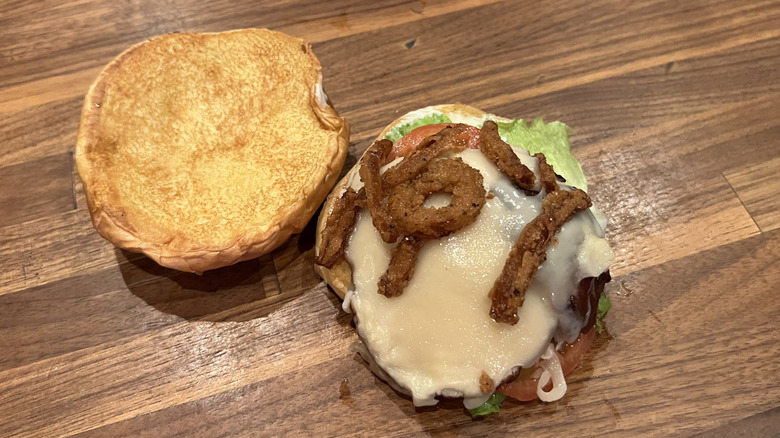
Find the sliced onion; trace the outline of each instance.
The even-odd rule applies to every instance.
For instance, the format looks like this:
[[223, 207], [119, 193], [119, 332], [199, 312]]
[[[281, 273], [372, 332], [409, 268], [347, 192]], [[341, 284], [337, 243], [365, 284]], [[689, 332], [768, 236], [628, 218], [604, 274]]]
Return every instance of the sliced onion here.
[[[542, 356], [539, 365], [543, 371], [539, 379], [536, 393], [540, 400], [546, 402], [556, 401], [562, 398], [565, 394], [567, 390], [567, 384], [565, 380], [561, 364], [557, 353], [553, 344], [550, 344], [545, 352]], [[550, 391], [544, 391], [544, 387], [552, 380], [553, 386]]]

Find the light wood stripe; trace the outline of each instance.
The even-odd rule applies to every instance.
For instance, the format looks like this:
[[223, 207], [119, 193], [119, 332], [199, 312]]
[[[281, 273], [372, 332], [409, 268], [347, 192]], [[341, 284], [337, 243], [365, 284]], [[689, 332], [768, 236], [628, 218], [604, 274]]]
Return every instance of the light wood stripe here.
[[780, 173], [780, 157], [768, 161], [759, 163], [739, 169], [727, 171], [724, 175], [751, 216], [763, 233], [780, 227], [780, 181], [778, 177]]

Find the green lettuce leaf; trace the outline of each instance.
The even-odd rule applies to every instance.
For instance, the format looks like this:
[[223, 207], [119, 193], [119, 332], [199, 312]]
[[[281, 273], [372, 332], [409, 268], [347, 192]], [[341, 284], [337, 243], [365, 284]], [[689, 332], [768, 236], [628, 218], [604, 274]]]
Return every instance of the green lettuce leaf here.
[[[571, 152], [568, 137], [568, 126], [558, 121], [546, 123], [540, 118], [536, 118], [529, 126], [522, 118], [508, 122], [497, 122], [500, 136], [513, 146], [522, 148], [533, 154], [541, 152], [545, 154], [547, 160], [553, 167], [556, 173], [565, 178], [567, 183], [583, 190], [587, 191], [587, 184], [585, 176], [578, 162]], [[387, 134], [385, 138], [395, 142], [416, 128], [425, 125], [441, 123], [451, 123], [451, 119], [442, 113], [433, 113], [392, 128]]]
[[498, 413], [500, 410], [500, 405], [504, 400], [507, 396], [503, 394], [498, 392], [494, 392], [488, 400], [482, 405], [476, 408], [468, 410], [472, 417], [482, 416], [487, 415], [493, 413]]
[[611, 308], [611, 302], [609, 298], [603, 291], [599, 299], [598, 306], [596, 324], [596, 330], [599, 335], [604, 331], [602, 324], [602, 320]]
[[568, 138], [568, 126], [560, 122], [545, 123], [541, 118], [536, 118], [529, 126], [522, 118], [511, 122], [497, 122], [499, 133], [509, 143], [514, 146], [523, 148], [533, 154], [541, 152], [545, 155], [548, 163], [552, 165], [556, 173], [565, 178], [568, 184], [587, 191], [587, 185], [585, 176], [577, 160], [571, 153]]
[[441, 113], [434, 113], [393, 128], [388, 132], [385, 138], [395, 142], [416, 128], [425, 125], [443, 123], [451, 123], [451, 120], [445, 115]]

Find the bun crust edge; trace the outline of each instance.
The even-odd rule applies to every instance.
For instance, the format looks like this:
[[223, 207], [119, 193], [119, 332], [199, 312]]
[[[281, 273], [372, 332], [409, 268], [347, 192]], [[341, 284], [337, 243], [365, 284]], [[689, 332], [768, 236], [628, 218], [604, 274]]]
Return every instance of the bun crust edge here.
[[[159, 243], [142, 239], [133, 229], [120, 210], [101, 204], [93, 190], [93, 167], [87, 155], [95, 145], [95, 140], [91, 135], [100, 120], [99, 106], [103, 99], [107, 81], [129, 55], [154, 39], [165, 38], [168, 34], [135, 44], [113, 59], [100, 73], [87, 92], [82, 109], [75, 153], [76, 167], [82, 182], [88, 208], [93, 225], [100, 235], [118, 247], [129, 251], [143, 253], [161, 265], [182, 271], [200, 274], [207, 270], [219, 268], [259, 257], [278, 247], [293, 235], [302, 231], [327, 195], [341, 172], [349, 144], [350, 126], [346, 119], [339, 116], [328, 98], [324, 108], [318, 99], [317, 91], [322, 89], [321, 65], [308, 44], [303, 39], [288, 37], [300, 41], [311, 61], [318, 78], [310, 93], [310, 102], [312, 110], [323, 126], [332, 131], [327, 149], [330, 154], [330, 161], [324, 163], [319, 170], [321, 176], [316, 183], [303, 188], [299, 200], [283, 209], [274, 217], [271, 225], [267, 230], [239, 236], [230, 244], [218, 247], [188, 248], [175, 247], [171, 242]], [[201, 33], [201, 35], [222, 35], [245, 32], [264, 32], [279, 33], [263, 29], [241, 29], [222, 32]]]

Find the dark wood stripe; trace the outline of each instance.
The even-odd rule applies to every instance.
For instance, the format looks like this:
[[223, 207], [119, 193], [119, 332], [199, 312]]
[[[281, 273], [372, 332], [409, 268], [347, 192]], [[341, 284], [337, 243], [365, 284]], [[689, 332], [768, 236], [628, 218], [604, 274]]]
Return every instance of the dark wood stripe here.
[[81, 96], [42, 105], [38, 105], [19, 111], [4, 114], [0, 119], [0, 172], [5, 173], [5, 167], [67, 153], [75, 149], [76, 139], [83, 97]]
[[721, 426], [696, 435], [695, 438], [749, 437], [775, 438], [780, 437], [780, 406], [776, 408]]
[[72, 162], [69, 153], [65, 153], [2, 168], [0, 175], [0, 227], [18, 224], [38, 217], [52, 215], [73, 210], [75, 201], [72, 186]]

